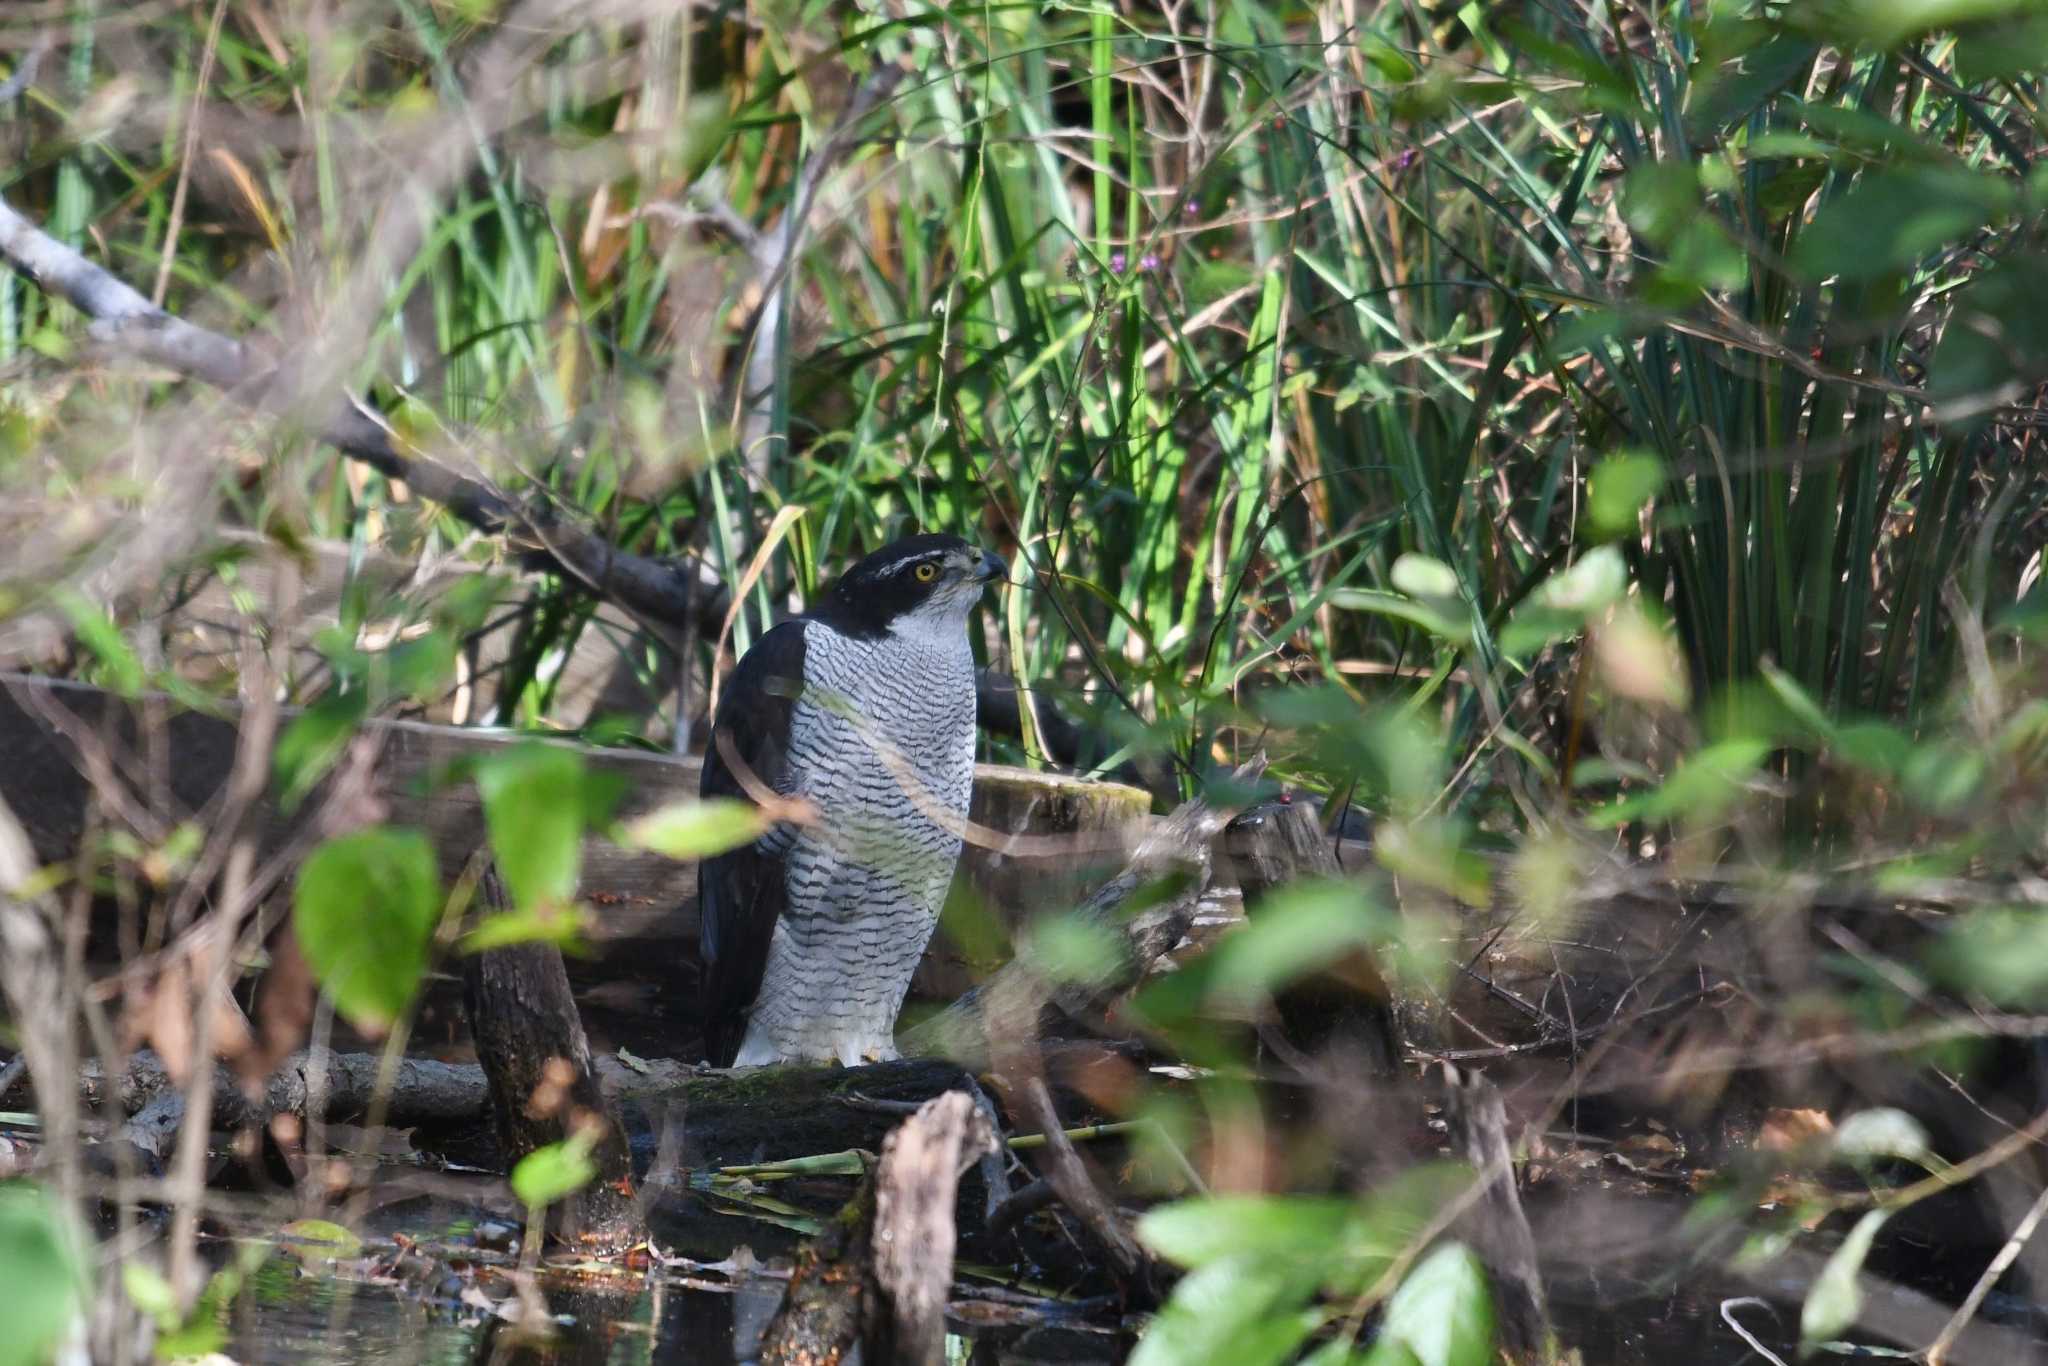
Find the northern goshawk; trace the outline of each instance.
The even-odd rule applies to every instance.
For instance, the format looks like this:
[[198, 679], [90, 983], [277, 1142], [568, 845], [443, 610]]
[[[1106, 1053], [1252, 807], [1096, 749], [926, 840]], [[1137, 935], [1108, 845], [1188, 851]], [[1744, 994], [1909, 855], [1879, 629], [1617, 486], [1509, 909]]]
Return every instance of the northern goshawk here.
[[701, 953], [706, 1058], [719, 1066], [801, 1061], [862, 1062], [896, 1057], [892, 1031], [909, 982], [933, 930], [959, 855], [973, 776], [976, 706], [974, 664], [964, 624], [986, 585], [1007, 576], [1005, 561], [954, 536], [916, 535], [898, 541], [855, 563], [810, 612], [771, 628], [740, 659], [717, 709], [702, 771], [702, 795], [746, 797], [749, 784], [813, 804], [816, 823], [779, 823], [753, 843], [705, 861], [700, 870]]

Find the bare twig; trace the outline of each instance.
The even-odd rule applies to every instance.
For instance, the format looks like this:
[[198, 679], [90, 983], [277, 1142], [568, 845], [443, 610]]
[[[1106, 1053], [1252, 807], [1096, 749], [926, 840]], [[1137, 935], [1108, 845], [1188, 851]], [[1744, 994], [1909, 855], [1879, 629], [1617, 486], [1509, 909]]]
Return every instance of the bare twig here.
[[1978, 1279], [1969, 1293], [1926, 1352], [1927, 1366], [1942, 1366], [1954, 1344], [1973, 1318], [1992, 1287], [2017, 1258], [2048, 1212], [2048, 1187], [2044, 1187], [2027, 1213]]

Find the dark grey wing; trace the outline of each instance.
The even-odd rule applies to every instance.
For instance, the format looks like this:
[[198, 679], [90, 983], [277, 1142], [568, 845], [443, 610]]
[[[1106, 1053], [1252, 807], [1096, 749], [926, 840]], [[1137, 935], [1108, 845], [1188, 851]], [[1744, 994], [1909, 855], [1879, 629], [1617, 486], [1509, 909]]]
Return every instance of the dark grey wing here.
[[[744, 1037], [748, 1013], [761, 986], [774, 926], [786, 907], [787, 830], [782, 830], [703, 862], [700, 868], [700, 951], [705, 1059], [716, 1066], [730, 1066]], [[805, 622], [797, 618], [770, 629], [744, 654], [727, 683], [707, 745], [700, 786], [702, 797], [747, 797], [733, 763], [744, 766], [750, 780], [784, 795], [795, 791], [788, 760], [791, 720], [804, 671]]]

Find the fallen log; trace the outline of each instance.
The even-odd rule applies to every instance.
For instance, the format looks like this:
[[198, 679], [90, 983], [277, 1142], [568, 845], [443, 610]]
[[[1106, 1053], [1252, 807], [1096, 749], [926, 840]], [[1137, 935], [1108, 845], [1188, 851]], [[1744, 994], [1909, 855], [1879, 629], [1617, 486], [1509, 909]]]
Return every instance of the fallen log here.
[[[854, 1101], [921, 1102], [965, 1082], [968, 1074], [946, 1061], [911, 1059], [855, 1067], [787, 1067], [723, 1071], [671, 1060], [597, 1053], [591, 1066], [604, 1102], [620, 1107], [625, 1127], [637, 1146], [653, 1140], [665, 1108], [676, 1103], [686, 1119], [679, 1161], [692, 1168], [769, 1160], [876, 1145], [894, 1118]], [[382, 1056], [369, 1053], [298, 1054], [287, 1060], [255, 1096], [242, 1090], [224, 1066], [217, 1074], [214, 1125], [222, 1130], [262, 1127], [278, 1113], [308, 1118], [309, 1095], [324, 1098], [320, 1117], [335, 1122], [359, 1121], [369, 1113], [378, 1094]], [[491, 1118], [489, 1082], [481, 1065], [410, 1058], [396, 1062], [384, 1108], [388, 1124], [432, 1131], [473, 1131]], [[97, 1062], [82, 1068], [78, 1090], [88, 1106], [98, 1109], [111, 1097], [128, 1116], [152, 1110], [156, 1127], [173, 1130], [182, 1117], [181, 1090], [160, 1057], [146, 1048], [135, 1053], [112, 1083]], [[0, 1104], [26, 1105], [32, 1081], [24, 1079], [0, 1094]], [[314, 1068], [325, 1068], [325, 1086], [313, 1078]]]

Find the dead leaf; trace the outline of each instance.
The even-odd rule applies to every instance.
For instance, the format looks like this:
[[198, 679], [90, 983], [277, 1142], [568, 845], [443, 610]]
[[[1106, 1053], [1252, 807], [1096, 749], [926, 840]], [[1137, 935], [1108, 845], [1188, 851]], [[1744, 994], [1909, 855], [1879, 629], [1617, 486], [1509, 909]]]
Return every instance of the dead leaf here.
[[1835, 1127], [1825, 1111], [1813, 1109], [1771, 1109], [1766, 1114], [1758, 1134], [1756, 1146], [1761, 1150], [1782, 1152], [1795, 1150], [1815, 1143], [1832, 1135]]

